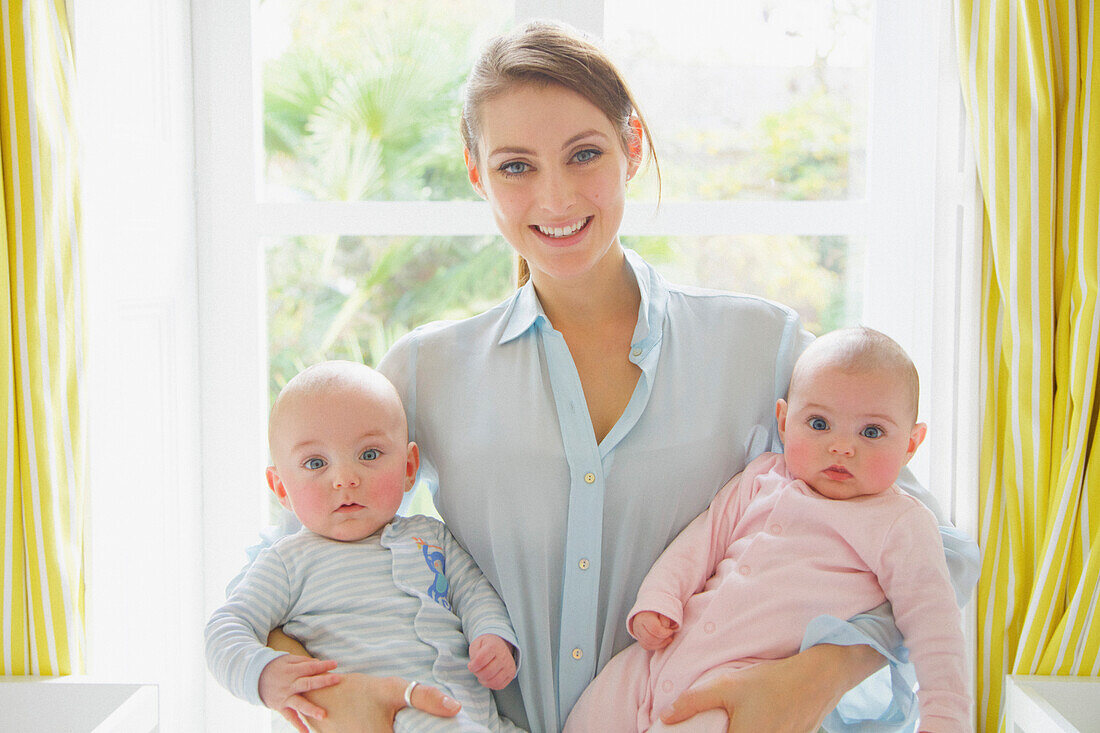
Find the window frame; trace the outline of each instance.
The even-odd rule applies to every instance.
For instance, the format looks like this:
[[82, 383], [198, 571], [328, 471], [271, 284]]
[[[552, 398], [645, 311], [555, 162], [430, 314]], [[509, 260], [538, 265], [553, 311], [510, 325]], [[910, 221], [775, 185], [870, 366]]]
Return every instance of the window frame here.
[[[847, 201], [802, 202], [676, 201], [659, 206], [628, 202], [622, 227], [623, 235], [734, 235], [757, 234], [840, 235], [890, 245], [865, 247], [863, 322], [892, 334], [910, 351], [922, 376], [922, 412], [933, 426], [929, 443], [915, 461], [915, 471], [939, 496], [961, 529], [975, 533], [976, 465], [977, 415], [970, 406], [977, 391], [977, 296], [980, 291], [975, 241], [980, 242], [981, 212], [958, 89], [950, 2], [897, 3], [880, 0], [875, 9], [866, 197]], [[193, 0], [191, 4], [195, 106], [196, 234], [199, 298], [204, 606], [209, 611], [223, 600], [225, 582], [240, 570], [243, 548], [254, 543], [265, 500], [259, 467], [266, 465], [267, 382], [263, 237], [323, 233], [372, 236], [498, 234], [485, 202], [336, 202], [274, 203], [260, 201], [262, 168], [261, 115], [251, 36], [253, 0]], [[516, 0], [516, 18], [554, 17], [601, 36], [604, 4], [597, 0]], [[220, 728], [251, 729], [258, 721], [206, 676], [206, 717]]]

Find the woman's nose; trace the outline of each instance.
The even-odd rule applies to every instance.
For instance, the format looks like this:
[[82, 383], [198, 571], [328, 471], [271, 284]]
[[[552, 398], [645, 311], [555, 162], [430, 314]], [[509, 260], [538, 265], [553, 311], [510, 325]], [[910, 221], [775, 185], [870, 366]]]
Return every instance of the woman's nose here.
[[560, 171], [549, 170], [543, 175], [541, 183], [539, 204], [547, 213], [556, 215], [567, 213], [575, 201], [575, 193], [572, 185], [565, 173]]

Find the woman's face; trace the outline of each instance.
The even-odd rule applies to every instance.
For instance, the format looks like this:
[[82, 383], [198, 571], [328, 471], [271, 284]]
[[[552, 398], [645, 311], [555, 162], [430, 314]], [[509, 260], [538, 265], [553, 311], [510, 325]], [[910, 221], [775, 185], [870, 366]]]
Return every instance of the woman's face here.
[[518, 85], [482, 104], [479, 113], [481, 136], [477, 161], [467, 154], [470, 179], [477, 191], [490, 203], [497, 226], [516, 251], [528, 261], [535, 284], [548, 284], [548, 280], [575, 281], [588, 275], [599, 275], [602, 266], [617, 266], [619, 249], [617, 237], [624, 209], [626, 183], [637, 169], [639, 155], [626, 155], [618, 129], [599, 109], [579, 95], [560, 86]]

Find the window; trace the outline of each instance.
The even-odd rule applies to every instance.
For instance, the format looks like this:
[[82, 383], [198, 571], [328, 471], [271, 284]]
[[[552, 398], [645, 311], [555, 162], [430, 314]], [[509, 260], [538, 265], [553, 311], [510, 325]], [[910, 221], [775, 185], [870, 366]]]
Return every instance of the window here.
[[[241, 564], [240, 548], [254, 542], [266, 504], [264, 418], [271, 392], [302, 365], [332, 354], [375, 361], [403, 330], [424, 321], [473, 313], [502, 298], [509, 288], [510, 254], [497, 235], [486, 207], [466, 189], [456, 128], [457, 86], [481, 40], [517, 19], [554, 16], [601, 37], [625, 72], [653, 126], [665, 178], [663, 204], [655, 208], [652, 183], [635, 187], [622, 234], [676, 281], [754, 292], [795, 305], [819, 331], [860, 320], [895, 335], [912, 353], [925, 380], [923, 401], [936, 429], [915, 470], [950, 505], [955, 481], [953, 442], [960, 398], [951, 370], [960, 364], [958, 313], [965, 309], [966, 288], [958, 280], [958, 241], [974, 223], [969, 203], [947, 6], [854, 0], [727, 3], [540, 0], [422, 0], [418, 2], [265, 0], [253, 8], [247, 0], [196, 0], [192, 3], [195, 76], [199, 317], [202, 363], [203, 516], [206, 608], [212, 608]], [[208, 680], [207, 717], [222, 727], [244, 713]], [[431, 94], [408, 96], [410, 84]]]
[[[476, 200], [458, 153], [457, 121], [461, 83], [483, 40], [511, 25], [512, 6], [501, 0], [423, 0], [399, 4], [353, 0], [320, 4], [299, 0], [267, 0], [258, 7], [254, 47], [262, 89], [263, 161], [259, 195], [264, 222], [278, 222], [264, 241], [270, 394], [306, 364], [335, 355], [375, 363], [397, 336], [430, 319], [473, 315], [511, 292], [509, 253], [481, 207], [472, 207], [470, 237], [454, 228], [455, 201]], [[602, 11], [607, 47], [633, 83], [660, 149], [666, 211], [657, 210], [657, 175], [644, 176], [631, 188], [632, 212], [624, 228], [626, 244], [640, 250], [677, 282], [757, 293], [795, 306], [816, 333], [854, 322], [859, 318], [864, 231], [871, 24], [871, 0], [827, 6], [807, 0], [733, 4], [694, 0], [686, 3], [606, 2]], [[333, 205], [323, 211], [362, 219], [329, 222], [329, 231], [304, 235], [326, 218], [318, 202], [375, 202], [371, 208]], [[824, 202], [817, 220], [791, 227], [811, 202]], [[774, 203], [754, 214], [738, 202]], [[403, 211], [419, 225], [398, 222]]]

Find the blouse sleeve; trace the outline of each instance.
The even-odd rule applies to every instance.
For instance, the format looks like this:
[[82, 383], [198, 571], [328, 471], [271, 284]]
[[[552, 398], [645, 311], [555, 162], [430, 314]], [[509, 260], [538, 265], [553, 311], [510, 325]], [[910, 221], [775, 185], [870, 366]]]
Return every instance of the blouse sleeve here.
[[[401, 398], [406, 414], [409, 434], [408, 439], [418, 443], [420, 460], [416, 483], [417, 487], [423, 482], [434, 496], [439, 486], [438, 475], [433, 462], [430, 447], [420, 443], [417, 434], [417, 361], [420, 332], [435, 325], [430, 324], [418, 328], [407, 334], [396, 342], [378, 364], [377, 369], [393, 384]], [[398, 514], [407, 516], [414, 491], [410, 491], [405, 494]]]

